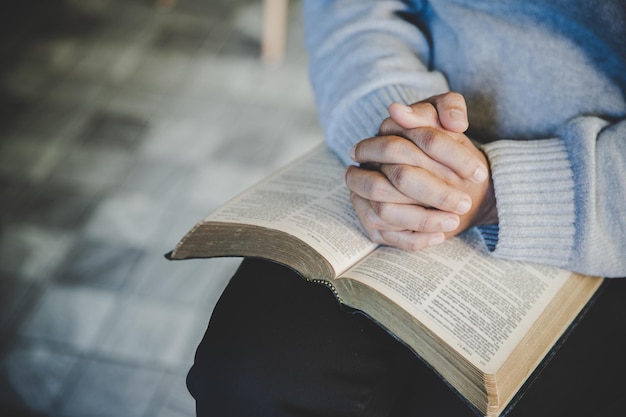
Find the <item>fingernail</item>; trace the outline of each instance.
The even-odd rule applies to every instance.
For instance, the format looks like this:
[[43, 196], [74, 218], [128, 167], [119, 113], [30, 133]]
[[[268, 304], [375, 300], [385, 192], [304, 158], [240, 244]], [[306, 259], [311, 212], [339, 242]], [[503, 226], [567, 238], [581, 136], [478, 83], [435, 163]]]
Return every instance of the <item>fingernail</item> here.
[[463, 198], [458, 204], [456, 210], [458, 214], [464, 214], [470, 210], [472, 204], [470, 199]]
[[432, 236], [429, 241], [429, 246], [433, 246], [438, 245], [444, 242], [445, 238], [446, 237], [442, 234], [439, 234]]
[[442, 227], [444, 231], [449, 232], [457, 229], [459, 225], [459, 219], [454, 217], [449, 217], [444, 220], [442, 224]]
[[401, 105], [404, 111], [408, 113], [412, 113], [413, 111], [412, 107], [405, 105]]
[[488, 177], [488, 171], [481, 167], [476, 169], [473, 176], [473, 180], [480, 183], [481, 182], [485, 181]]
[[352, 160], [356, 161], [356, 145], [355, 145], [350, 149], [349, 153]]

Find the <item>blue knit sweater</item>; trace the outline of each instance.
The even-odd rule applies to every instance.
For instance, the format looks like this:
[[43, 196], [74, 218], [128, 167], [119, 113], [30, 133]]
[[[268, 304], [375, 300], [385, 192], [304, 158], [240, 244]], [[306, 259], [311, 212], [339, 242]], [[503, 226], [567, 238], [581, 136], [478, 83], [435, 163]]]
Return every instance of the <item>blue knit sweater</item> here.
[[467, 100], [470, 124], [469, 137], [482, 143], [491, 165], [500, 225], [479, 228], [494, 256], [556, 265], [579, 272], [612, 277], [626, 277], [626, 2], [619, 0], [592, 2], [584, 0], [304, 0], [307, 45], [310, 57], [310, 75], [318, 106], [319, 115], [329, 146], [348, 164], [350, 147], [361, 139], [375, 135], [391, 101], [410, 103], [450, 90], [461, 92]]

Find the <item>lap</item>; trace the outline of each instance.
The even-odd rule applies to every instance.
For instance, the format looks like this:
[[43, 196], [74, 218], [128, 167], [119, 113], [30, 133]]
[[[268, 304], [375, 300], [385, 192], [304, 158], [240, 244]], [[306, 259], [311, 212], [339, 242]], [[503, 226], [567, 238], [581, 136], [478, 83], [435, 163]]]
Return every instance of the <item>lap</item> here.
[[[306, 282], [287, 268], [265, 261], [245, 260], [225, 290], [214, 310], [205, 336], [198, 348], [194, 365], [188, 375], [188, 386], [196, 399], [198, 416], [422, 416], [473, 416], [465, 405], [438, 377], [405, 347], [364, 316], [339, 305], [330, 291], [323, 286]], [[626, 317], [620, 302], [626, 295], [626, 285], [617, 285], [608, 289], [510, 415], [559, 415], [571, 405], [576, 407], [571, 415], [594, 415], [600, 403], [616, 405], [611, 390], [620, 388], [616, 381], [623, 369], [624, 335], [620, 325]], [[590, 377], [596, 378], [593, 388], [588, 381]], [[590, 400], [583, 401], [583, 392]], [[584, 408], [586, 414], [576, 413]], [[597, 383], [604, 378], [607, 384]], [[570, 398], [578, 393], [580, 398]]]

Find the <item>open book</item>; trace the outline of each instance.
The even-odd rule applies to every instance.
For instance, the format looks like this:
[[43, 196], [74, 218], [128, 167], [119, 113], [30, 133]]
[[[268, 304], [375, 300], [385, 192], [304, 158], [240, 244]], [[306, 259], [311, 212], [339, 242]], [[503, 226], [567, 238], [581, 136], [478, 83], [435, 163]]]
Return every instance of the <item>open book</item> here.
[[173, 259], [231, 256], [241, 256], [267, 258], [291, 267], [308, 280], [323, 283], [332, 289], [339, 301], [364, 312], [411, 348], [439, 374], [480, 413], [486, 416], [498, 416], [567, 329], [600, 286], [602, 279], [582, 276], [555, 268], [494, 258], [487, 252], [477, 232], [470, 230], [437, 246], [413, 253], [374, 244], [365, 235], [353, 210], [344, 181], [344, 165], [324, 146], [320, 146], [239, 195], [198, 223], [179, 243], [169, 256]]

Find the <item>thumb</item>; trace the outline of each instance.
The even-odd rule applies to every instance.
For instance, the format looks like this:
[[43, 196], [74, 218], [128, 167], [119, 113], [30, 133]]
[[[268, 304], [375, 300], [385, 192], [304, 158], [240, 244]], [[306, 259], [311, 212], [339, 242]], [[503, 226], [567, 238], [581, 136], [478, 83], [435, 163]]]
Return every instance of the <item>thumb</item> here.
[[454, 92], [450, 92], [432, 97], [427, 101], [430, 103], [437, 109], [438, 116], [442, 127], [447, 130], [459, 133], [465, 132], [469, 126], [467, 111], [467, 106], [464, 98], [461, 94]]
[[390, 117], [398, 124], [406, 129], [410, 129], [422, 127], [442, 128], [446, 130], [458, 133], [462, 133], [466, 131], [469, 126], [466, 103], [462, 95], [456, 93], [450, 92], [421, 101], [408, 106], [398, 103], [392, 103], [388, 109]]
[[424, 102], [418, 102], [411, 105], [406, 105], [398, 103], [392, 103], [388, 109], [389, 114], [392, 120], [405, 129], [411, 129], [423, 127], [440, 128], [442, 127], [436, 110], [432, 103]]

